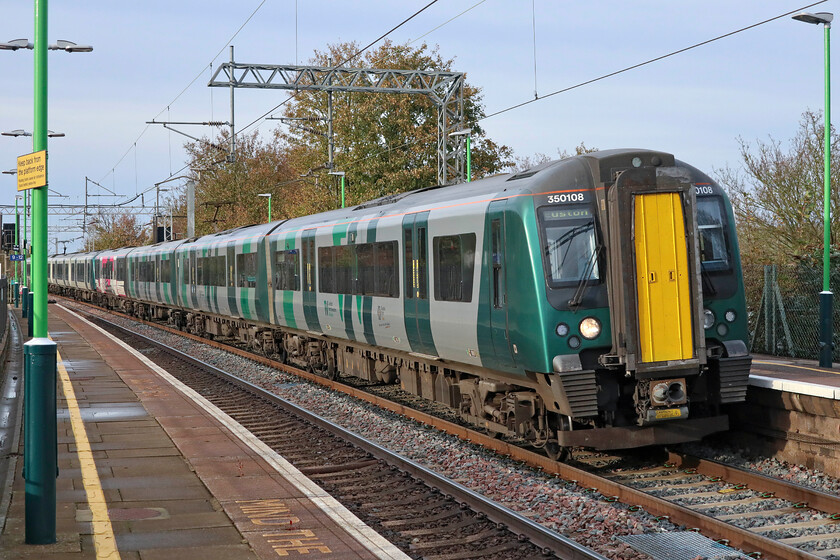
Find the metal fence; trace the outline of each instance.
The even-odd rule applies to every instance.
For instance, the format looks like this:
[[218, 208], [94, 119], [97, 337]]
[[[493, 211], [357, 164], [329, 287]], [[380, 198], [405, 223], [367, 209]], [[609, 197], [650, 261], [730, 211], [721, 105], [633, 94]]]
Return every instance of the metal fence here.
[[[819, 294], [822, 290], [823, 275], [822, 266], [804, 262], [790, 265], [744, 265], [743, 270], [752, 352], [811, 359], [819, 359]], [[834, 332], [834, 362], [840, 358], [840, 298], [835, 297], [833, 318]], [[840, 268], [832, 267], [830, 278], [831, 291], [836, 294], [840, 293]]]

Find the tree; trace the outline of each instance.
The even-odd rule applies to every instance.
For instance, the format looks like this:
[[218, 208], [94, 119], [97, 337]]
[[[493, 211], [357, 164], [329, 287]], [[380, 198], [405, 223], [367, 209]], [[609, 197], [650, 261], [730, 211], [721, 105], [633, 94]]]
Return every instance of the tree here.
[[150, 241], [149, 231], [145, 224], [139, 223], [137, 215], [127, 212], [109, 212], [101, 210], [91, 221], [86, 232], [88, 243], [92, 243], [95, 250], [111, 249], [129, 246], [138, 246], [146, 244]]
[[[551, 157], [543, 153], [537, 153], [532, 156], [513, 157], [512, 172], [521, 172], [553, 160]], [[557, 149], [557, 159], [565, 159], [574, 156], [599, 151], [599, 148], [590, 148], [586, 147], [584, 141], [574, 148], [574, 154], [565, 150]]]
[[[336, 147], [333, 169], [346, 172], [347, 205], [355, 204], [384, 195], [431, 186], [437, 184], [437, 107], [424, 95], [345, 92], [334, 92], [333, 97], [333, 128]], [[289, 146], [292, 164], [305, 175], [320, 176], [320, 181], [302, 184], [312, 205], [311, 213], [338, 207], [338, 178], [327, 175], [328, 141], [326, 134], [327, 96], [324, 92], [298, 92], [286, 106], [285, 115], [300, 124], [281, 134]], [[431, 49], [425, 44], [415, 47], [387, 42], [380, 47], [361, 56], [354, 56], [359, 47], [357, 43], [342, 43], [329, 46], [326, 52], [316, 52], [310, 64], [322, 66], [343, 63], [344, 66], [407, 69], [430, 71], [452, 71], [453, 60], [443, 58], [436, 48]], [[511, 149], [489, 139], [477, 122], [484, 114], [479, 88], [465, 83], [463, 87], [466, 128], [471, 130], [471, 152], [474, 177], [478, 178], [499, 172], [510, 165]]]
[[[224, 131], [214, 143], [208, 139], [186, 144], [192, 177], [195, 182], [195, 192], [196, 236], [212, 233], [244, 225], [267, 222], [267, 201], [256, 196], [262, 193], [272, 193], [272, 220], [297, 216], [309, 207], [297, 180], [298, 175], [288, 162], [288, 148], [275, 132], [271, 141], [263, 141], [256, 131], [249, 135], [237, 138], [236, 159], [235, 163], [224, 163], [225, 153], [217, 146], [227, 146], [229, 135]], [[179, 196], [176, 205], [178, 215], [186, 215], [186, 197]], [[182, 219], [177, 222], [179, 232], [185, 229]]]
[[[753, 145], [739, 138], [743, 168], [735, 170], [728, 167], [716, 172], [717, 179], [729, 192], [735, 214], [742, 257], [745, 263], [783, 262], [821, 254], [823, 247], [823, 140], [824, 128], [821, 114], [807, 110], [802, 116], [796, 136], [790, 141], [788, 151], [783, 150], [782, 143], [771, 138], [766, 142], [759, 140]], [[831, 247], [837, 250], [840, 231], [840, 197], [834, 188], [830, 198], [831, 221]], [[831, 133], [831, 183], [837, 185], [840, 160], [840, 140], [832, 128]]]

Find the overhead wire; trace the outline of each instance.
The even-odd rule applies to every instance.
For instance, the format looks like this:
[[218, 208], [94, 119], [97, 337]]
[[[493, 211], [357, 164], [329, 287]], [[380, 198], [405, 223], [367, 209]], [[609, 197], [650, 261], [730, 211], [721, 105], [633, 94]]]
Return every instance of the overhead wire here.
[[[216, 54], [211, 61], [210, 66], [214, 62], [238, 35], [268, 0], [262, 0], [244, 22]], [[204, 65], [195, 77], [160, 111], [150, 120], [156, 119], [167, 110], [199, 79], [208, 65]], [[131, 150], [133, 146], [140, 140], [152, 125], [147, 124], [143, 130], [119, 160], [112, 167], [112, 171], [121, 163]], [[107, 173], [100, 179], [101, 183], [108, 174]]]
[[[829, 0], [820, 0], [802, 7], [733, 31], [669, 53], [622, 69], [539, 97], [495, 112], [475, 120], [476, 123], [534, 102], [611, 77], [693, 49], [754, 28], [823, 3]], [[365, 156], [349, 163], [343, 168], [351, 169], [356, 165], [360, 164], [368, 159], [380, 157], [394, 151], [403, 149], [428, 138], [417, 136], [402, 144], [388, 148], [379, 152]], [[431, 133], [425, 136], [431, 137]]]
[[439, 29], [472, 10], [482, 4], [488, 0], [480, 0], [480, 1], [463, 11], [444, 22], [423, 34], [416, 38], [409, 41], [407, 45], [411, 45], [430, 34]]
[[[359, 55], [394, 31], [398, 29], [433, 5], [439, 0], [432, 0], [413, 14], [367, 45], [357, 51], [352, 55], [344, 60], [339, 65], [343, 64]], [[241, 31], [265, 3], [267, 0], [263, 0], [227, 42], [212, 59], [210, 66]], [[246, 130], [292, 99], [295, 94], [288, 96], [288, 98], [235, 133], [237, 135], [244, 133]], [[201, 75], [207, 66], [204, 66], [201, 71], [170, 103], [167, 108], [160, 111], [153, 119], [158, 117], [189, 89]], [[129, 148], [113, 167], [111, 173], [114, 173], [115, 169], [132, 149], [130, 146]], [[151, 125], [147, 125], [135, 141], [135, 144], [145, 133]], [[170, 174], [170, 177], [174, 176], [185, 168]], [[296, 12], [296, 26], [297, 24], [297, 10]], [[100, 181], [104, 180], [105, 175]]]
[[[395, 26], [365, 46], [335, 65], [336, 66], [341, 66], [352, 60], [399, 28], [407, 23], [440, 0], [433, 0], [424, 6]], [[247, 125], [241, 128], [236, 134], [243, 133], [255, 124], [263, 120], [272, 113], [287, 103], [295, 97], [295, 92], [280, 103], [252, 121]]]
[[611, 72], [589, 80], [548, 93], [489, 114], [478, 120], [484, 120], [553, 96], [570, 91], [659, 61], [697, 48], [754, 28], [823, 3], [829, 0], [820, 0], [802, 7], [759, 22], [689, 46], [616, 71]]

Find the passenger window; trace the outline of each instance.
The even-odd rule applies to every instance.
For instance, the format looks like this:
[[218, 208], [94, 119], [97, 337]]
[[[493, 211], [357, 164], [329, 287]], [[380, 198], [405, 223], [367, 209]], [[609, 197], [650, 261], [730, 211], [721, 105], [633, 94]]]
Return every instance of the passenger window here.
[[256, 253], [249, 253], [236, 255], [237, 277], [237, 287], [256, 288]]
[[707, 271], [715, 271], [726, 270], [730, 268], [724, 224], [723, 212], [719, 199], [712, 197], [697, 198], [697, 216], [699, 233], [700, 257], [702, 268]]
[[435, 299], [439, 301], [462, 302], [470, 302], [472, 297], [473, 278], [476, 236], [471, 233], [458, 235], [435, 237], [433, 241], [435, 272]]
[[296, 291], [300, 290], [300, 265], [299, 254], [296, 249], [281, 251], [276, 252], [276, 270], [274, 278], [274, 290], [292, 290]]

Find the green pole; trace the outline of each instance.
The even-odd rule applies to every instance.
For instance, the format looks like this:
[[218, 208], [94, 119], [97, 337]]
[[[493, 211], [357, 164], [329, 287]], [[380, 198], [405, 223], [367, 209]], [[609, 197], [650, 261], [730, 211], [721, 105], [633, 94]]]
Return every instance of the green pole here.
[[825, 104], [824, 127], [824, 268], [823, 287], [824, 291], [830, 291], [829, 276], [830, 219], [830, 106], [830, 24], [824, 24], [825, 70]]
[[24, 191], [24, 198], [23, 219], [24, 223], [23, 228], [23, 243], [21, 246], [21, 252], [24, 256], [22, 263], [22, 282], [24, 286], [30, 286], [27, 277], [27, 266], [26, 249], [28, 236], [27, 232], [28, 228], [28, 191]]
[[[47, 277], [48, 231], [47, 222], [48, 186], [33, 189], [32, 202], [33, 217], [32, 222], [33, 249], [32, 254], [32, 282], [30, 287], [37, 295], [34, 308], [35, 328], [34, 336], [38, 338], [47, 338]], [[35, 122], [33, 134], [33, 151], [47, 150], [47, 116], [48, 112], [47, 85], [48, 80], [47, 67], [47, 0], [35, 0], [36, 42], [40, 31], [41, 44], [35, 42]]]
[[[15, 226], [15, 240], [14, 245], [18, 247], [18, 253], [19, 251], [19, 222], [18, 199], [16, 195], [15, 200], [15, 215], [16, 219]], [[15, 283], [19, 283], [19, 276], [18, 272], [19, 270], [19, 266], [18, 261], [15, 261]]]
[[270, 223], [272, 220], [272, 216], [271, 205], [272, 199], [271, 195], [269, 195], [268, 200], [268, 222]]
[[470, 134], [466, 134], [466, 145], [467, 167], [467, 182], [471, 182], [471, 139]]
[[825, 89], [824, 140], [824, 242], [823, 269], [823, 290], [820, 295], [820, 346], [819, 363], [821, 367], [831, 368], [833, 361], [833, 294], [830, 288], [830, 245], [831, 241], [830, 228], [831, 181], [830, 170], [830, 42], [830, 22], [824, 22], [824, 55]]
[[345, 175], [341, 175], [341, 207], [345, 209]]
[[[33, 214], [32, 289], [34, 296], [30, 312], [34, 337], [24, 345], [25, 361], [25, 390], [26, 400], [24, 426], [25, 433], [24, 466], [26, 470], [25, 485], [25, 543], [30, 544], [48, 544], [56, 542], [57, 415], [56, 388], [56, 344], [47, 337], [47, 242], [48, 186], [34, 189], [32, 202]], [[33, 151], [47, 150], [48, 87], [47, 58], [48, 0], [34, 0], [35, 31], [34, 36], [34, 108]]]

